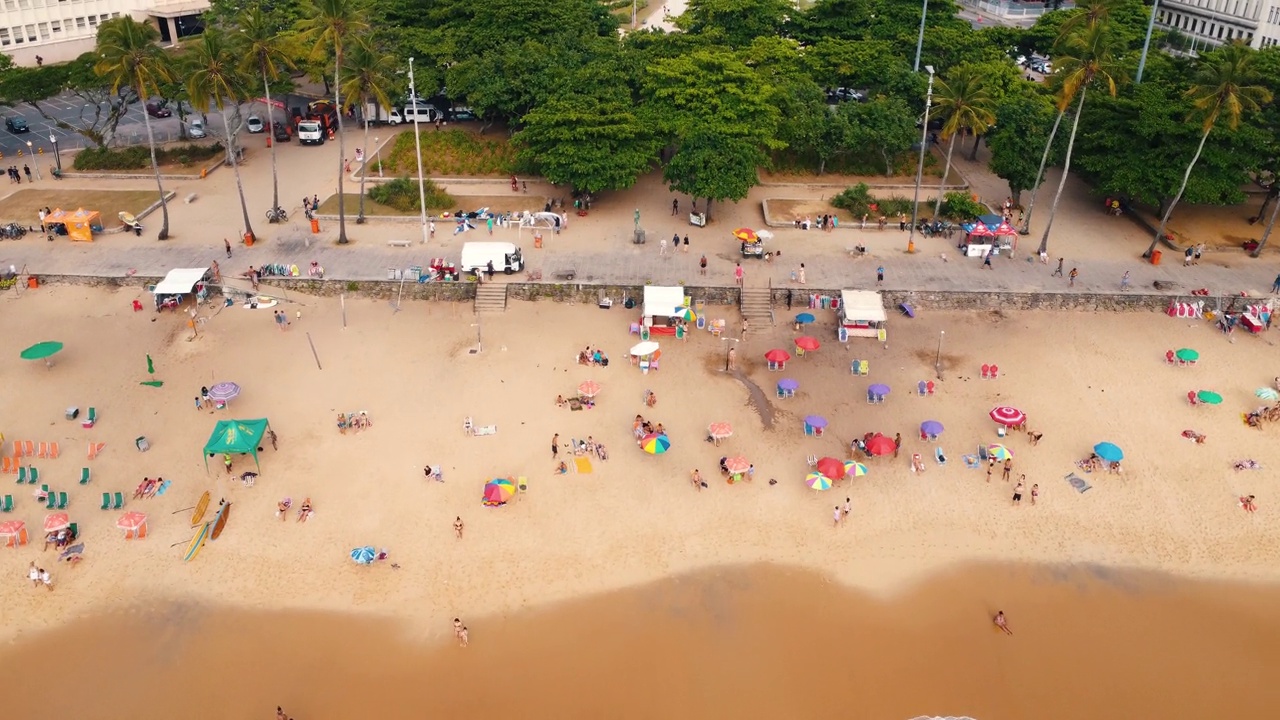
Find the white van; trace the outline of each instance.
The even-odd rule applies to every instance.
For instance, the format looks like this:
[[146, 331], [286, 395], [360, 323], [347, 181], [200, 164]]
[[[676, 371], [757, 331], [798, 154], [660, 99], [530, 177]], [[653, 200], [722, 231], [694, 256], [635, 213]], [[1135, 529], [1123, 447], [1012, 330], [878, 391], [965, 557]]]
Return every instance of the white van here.
[[420, 123], [433, 123], [441, 114], [438, 109], [431, 105], [423, 103], [411, 103], [405, 105], [402, 115], [404, 123], [413, 123], [415, 120]]
[[522, 270], [524, 266], [522, 252], [515, 244], [507, 242], [468, 242], [463, 245], [461, 257], [460, 270], [464, 272], [485, 272], [491, 262], [495, 271], [509, 275]]
[[297, 126], [298, 131], [297, 136], [301, 144], [315, 144], [322, 145], [324, 142], [324, 135], [321, 123], [317, 121], [305, 120], [299, 122]]

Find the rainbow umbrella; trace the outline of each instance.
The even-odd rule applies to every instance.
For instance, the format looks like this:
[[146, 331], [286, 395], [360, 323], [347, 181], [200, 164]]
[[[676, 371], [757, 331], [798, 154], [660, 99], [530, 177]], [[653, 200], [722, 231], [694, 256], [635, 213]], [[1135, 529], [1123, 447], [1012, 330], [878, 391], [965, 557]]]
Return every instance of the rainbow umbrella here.
[[755, 230], [748, 228], [738, 228], [733, 231], [734, 237], [744, 242], [754, 242], [759, 238]]
[[860, 477], [865, 476], [869, 473], [867, 466], [858, 462], [850, 460], [844, 462], [845, 474], [855, 477]]
[[993, 444], [988, 446], [987, 450], [989, 455], [1000, 461], [1012, 459], [1012, 454], [1005, 446], [998, 444]]
[[672, 315], [673, 317], [677, 317], [686, 322], [692, 322], [696, 319], [696, 315], [692, 309], [688, 307], [682, 306], [675, 309]]
[[483, 505], [492, 507], [503, 505], [515, 494], [515, 485], [512, 479], [508, 478], [495, 478], [487, 483], [484, 488], [483, 495]]
[[811, 472], [806, 476], [805, 481], [810, 488], [817, 490], [827, 490], [831, 488], [832, 484], [832, 480], [826, 476], [819, 472]]
[[1255, 392], [1255, 396], [1261, 399], [1272, 401], [1280, 399], [1280, 394], [1275, 389], [1268, 387], [1260, 387]]
[[667, 435], [649, 434], [644, 437], [641, 442], [642, 449], [647, 453], [657, 455], [662, 454], [668, 451], [670, 447], [670, 441]]

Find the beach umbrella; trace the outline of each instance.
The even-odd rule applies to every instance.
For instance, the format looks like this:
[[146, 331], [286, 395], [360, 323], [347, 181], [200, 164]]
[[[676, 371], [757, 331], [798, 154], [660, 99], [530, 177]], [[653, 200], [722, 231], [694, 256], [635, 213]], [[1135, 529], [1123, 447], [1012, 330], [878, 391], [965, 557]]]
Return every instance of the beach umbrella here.
[[827, 490], [831, 488], [832, 484], [832, 479], [819, 472], [809, 472], [805, 479], [806, 484], [811, 488], [817, 490]]
[[668, 451], [670, 447], [670, 441], [667, 435], [653, 434], [649, 434], [642, 439], [641, 446], [646, 453], [657, 455], [662, 454]]
[[890, 387], [885, 384], [879, 383], [868, 386], [868, 393], [877, 396], [884, 396], [890, 393]]
[[376, 549], [371, 546], [355, 547], [350, 553], [351, 559], [360, 565], [371, 565], [374, 561], [377, 555]]
[[1174, 353], [1178, 360], [1185, 362], [1196, 362], [1199, 358], [1199, 352], [1190, 348], [1181, 348]]
[[713, 422], [708, 427], [708, 434], [715, 439], [723, 439], [731, 436], [733, 432], [731, 424], [727, 422]]
[[490, 507], [504, 505], [515, 493], [515, 485], [513, 480], [509, 478], [496, 478], [486, 483], [483, 492], [483, 504]]
[[944, 430], [943, 424], [935, 420], [927, 420], [920, 425], [920, 430], [922, 434], [929, 436], [936, 436], [941, 434]]
[[855, 477], [860, 477], [865, 476], [869, 473], [867, 466], [861, 463], [850, 460], [844, 462], [845, 474]]
[[757, 237], [761, 240], [765, 241], [774, 239], [774, 234], [770, 231], [766, 229], [761, 229], [756, 231]]
[[834, 457], [822, 457], [816, 464], [816, 471], [834, 480], [838, 480], [846, 474], [845, 469], [844, 462]]
[[1202, 390], [1197, 393], [1197, 398], [1200, 402], [1213, 405], [1220, 404], [1223, 400], [1222, 396], [1215, 392]]
[[679, 306], [673, 311], [672, 316], [680, 319], [686, 322], [692, 322], [696, 319], [696, 315], [691, 308], [684, 306]]
[[825, 428], [829, 422], [824, 417], [815, 415], [810, 415], [805, 417], [804, 421], [807, 426], [818, 429]]
[[811, 351], [819, 349], [820, 343], [817, 339], [810, 336], [801, 336], [795, 339], [795, 346], [806, 351]]
[[996, 459], [1001, 461], [1009, 459], [1012, 459], [1012, 454], [1005, 446], [998, 444], [993, 444], [988, 446], [988, 454]]
[[59, 555], [59, 559], [65, 559], [73, 555], [81, 555], [84, 551], [84, 543], [78, 543], [67, 548]]
[[992, 409], [988, 415], [996, 422], [1009, 427], [1020, 426], [1026, 422], [1026, 414], [1016, 408], [1005, 406], [1001, 406]]
[[725, 469], [732, 475], [738, 475], [747, 472], [750, 466], [748, 459], [744, 456], [729, 457], [725, 461]]
[[240, 388], [236, 383], [230, 382], [219, 382], [209, 388], [209, 392], [208, 397], [216, 402], [227, 402], [236, 397], [240, 394]]
[[789, 378], [782, 378], [777, 384], [778, 388], [791, 392], [795, 392], [798, 388], [799, 384], [796, 380]]
[[642, 341], [631, 348], [629, 354], [633, 356], [645, 356], [650, 355], [658, 350], [660, 346], [656, 341]]
[[758, 235], [755, 230], [748, 228], [738, 228], [733, 231], [734, 237], [744, 242], [754, 242], [758, 240]]
[[784, 350], [775, 348], [765, 353], [764, 357], [768, 362], [777, 363], [784, 363], [790, 359], [791, 355]]
[[1118, 462], [1124, 458], [1122, 449], [1113, 443], [1107, 442], [1103, 442], [1094, 446], [1093, 451], [1102, 459], [1109, 462]]
[[795, 323], [800, 324], [807, 324], [815, 322], [815, 315], [806, 312], [795, 315]]
[[153, 374], [155, 373], [153, 360], [149, 354], [146, 355], [147, 368], [148, 374]]
[[20, 520], [12, 520], [8, 521], [0, 522], [0, 539], [4, 540], [4, 545], [16, 548], [27, 542], [27, 533], [24, 522]]
[[1272, 401], [1280, 399], [1280, 394], [1275, 389], [1268, 387], [1260, 387], [1255, 392], [1255, 396], [1261, 399]]
[[143, 513], [135, 511], [127, 511], [117, 521], [117, 528], [124, 530], [126, 539], [146, 537], [147, 531], [147, 515]]
[[866, 449], [869, 454], [877, 456], [881, 456], [891, 454], [897, 449], [893, 439], [881, 434], [878, 434], [866, 442]]
[[591, 380], [586, 380], [578, 386], [578, 390], [579, 394], [585, 397], [592, 398], [596, 396], [601, 391], [601, 387], [598, 382]]
[[44, 341], [36, 344], [20, 352], [20, 358], [27, 360], [45, 360], [47, 366], [51, 366], [50, 357], [60, 352], [63, 348], [63, 343], [54, 341]]
[[57, 512], [46, 515], [44, 522], [44, 532], [48, 533], [69, 528], [70, 524], [69, 515], [64, 512]]

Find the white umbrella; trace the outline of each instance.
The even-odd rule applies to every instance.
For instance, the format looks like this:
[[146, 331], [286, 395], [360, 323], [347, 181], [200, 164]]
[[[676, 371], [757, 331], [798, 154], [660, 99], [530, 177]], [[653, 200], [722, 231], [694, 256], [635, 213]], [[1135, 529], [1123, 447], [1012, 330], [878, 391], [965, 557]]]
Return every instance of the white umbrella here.
[[757, 237], [761, 240], [771, 240], [774, 238], [774, 234], [768, 230], [757, 230], [756, 233]]
[[652, 341], [642, 341], [631, 348], [629, 355], [636, 356], [644, 356], [651, 355], [659, 349], [659, 343]]

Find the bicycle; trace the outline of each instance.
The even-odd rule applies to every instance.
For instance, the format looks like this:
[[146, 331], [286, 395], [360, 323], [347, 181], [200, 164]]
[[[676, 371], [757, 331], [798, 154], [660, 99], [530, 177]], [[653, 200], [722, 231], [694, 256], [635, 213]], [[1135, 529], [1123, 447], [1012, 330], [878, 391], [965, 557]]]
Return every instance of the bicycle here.
[[266, 219], [271, 223], [287, 222], [288, 219], [286, 211], [282, 208], [277, 207], [269, 210], [266, 213]]

